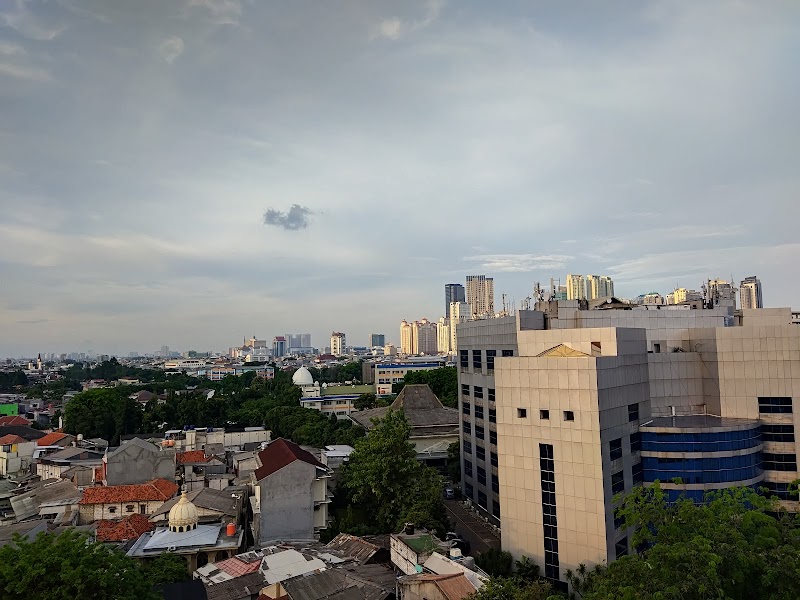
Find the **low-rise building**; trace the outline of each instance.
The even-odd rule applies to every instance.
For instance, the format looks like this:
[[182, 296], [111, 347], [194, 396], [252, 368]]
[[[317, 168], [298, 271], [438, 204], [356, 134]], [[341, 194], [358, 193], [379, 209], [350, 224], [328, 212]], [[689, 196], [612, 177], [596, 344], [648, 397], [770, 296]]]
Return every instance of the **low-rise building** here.
[[0, 475], [7, 477], [16, 477], [30, 472], [33, 454], [37, 442], [27, 440], [18, 435], [12, 434], [6, 434], [0, 438]]
[[155, 479], [145, 484], [109, 486], [86, 488], [79, 503], [80, 523], [86, 524], [105, 519], [111, 519], [120, 518], [135, 513], [150, 515], [178, 491], [178, 486], [174, 482], [163, 479]]
[[374, 363], [374, 378], [376, 393], [379, 395], [387, 395], [392, 393], [392, 386], [403, 381], [407, 373], [442, 368], [445, 364], [445, 360], [431, 360], [429, 359], [424, 362], [419, 362], [409, 361], [401, 363], [396, 362], [392, 363]]
[[151, 443], [138, 438], [133, 438], [116, 448], [106, 452], [102, 462], [102, 479], [108, 486], [131, 485], [141, 484], [156, 479], [174, 480], [175, 476], [176, 462], [175, 453], [168, 450], [163, 450]]

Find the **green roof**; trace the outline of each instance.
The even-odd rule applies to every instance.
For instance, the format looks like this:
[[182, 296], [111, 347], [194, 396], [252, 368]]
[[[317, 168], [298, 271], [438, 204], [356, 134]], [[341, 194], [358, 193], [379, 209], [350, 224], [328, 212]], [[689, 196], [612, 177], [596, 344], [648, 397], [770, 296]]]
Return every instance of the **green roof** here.
[[421, 534], [414, 537], [402, 537], [401, 539], [418, 554], [423, 554], [434, 550], [438, 547], [434, 542], [433, 537], [429, 534]]
[[375, 388], [371, 385], [361, 385], [349, 386], [346, 385], [342, 386], [329, 386], [321, 390], [323, 396], [328, 395], [341, 395], [352, 394], [375, 393]]

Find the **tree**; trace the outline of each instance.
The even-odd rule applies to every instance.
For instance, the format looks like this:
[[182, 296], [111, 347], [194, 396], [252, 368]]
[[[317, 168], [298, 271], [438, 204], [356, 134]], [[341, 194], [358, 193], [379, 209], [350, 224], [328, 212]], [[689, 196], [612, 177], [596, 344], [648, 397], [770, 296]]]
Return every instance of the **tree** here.
[[30, 542], [16, 534], [13, 543], [0, 548], [0, 596], [5, 600], [74, 600], [78, 598], [97, 600], [149, 600], [159, 598], [136, 563], [121, 552], [109, 548], [100, 543], [89, 542], [85, 536], [74, 531], [68, 530], [59, 535], [42, 533]]
[[709, 598], [723, 598], [733, 600], [758, 599], [795, 599], [800, 597], [800, 524], [797, 517], [778, 512], [776, 503], [748, 488], [727, 489], [708, 495], [706, 504], [698, 505], [685, 498], [671, 504], [657, 482], [653, 486], [635, 488], [623, 498], [618, 514], [634, 532], [631, 539], [633, 547], [643, 549], [640, 554], [622, 557], [606, 567], [584, 568], [566, 574], [574, 590], [586, 600], [640, 598], [646, 600], [699, 600]]
[[448, 446], [448, 453], [447, 462], [448, 474], [451, 480], [455, 483], [460, 482], [461, 469], [460, 462], [460, 442], [456, 441]]
[[341, 473], [341, 488], [348, 496], [347, 500], [381, 533], [389, 533], [399, 530], [406, 521], [443, 533], [447, 524], [442, 496], [442, 482], [435, 470], [417, 461], [415, 447], [409, 443], [410, 427], [402, 411], [389, 410], [383, 418], [376, 422], [376, 427], [365, 437], [355, 442], [355, 450], [343, 466]]
[[543, 580], [538, 580], [529, 582], [518, 578], [502, 577], [491, 577], [481, 588], [470, 596], [470, 600], [547, 600], [552, 597], [553, 590], [549, 583]]
[[189, 579], [189, 575], [187, 571], [187, 562], [185, 558], [172, 552], [165, 552], [152, 559], [150, 559], [143, 563], [141, 567], [144, 575], [152, 587], [156, 587]]
[[363, 393], [354, 401], [353, 405], [356, 410], [363, 410], [368, 409], [375, 408], [377, 404], [377, 398], [376, 394], [370, 393]]
[[477, 566], [493, 577], [509, 577], [512, 573], [513, 558], [510, 552], [503, 551], [496, 548], [491, 548], [488, 550], [478, 555], [475, 560]]
[[408, 372], [404, 377], [402, 384], [393, 387], [393, 393], [399, 393], [404, 385], [409, 384], [427, 384], [440, 400], [444, 406], [454, 408], [458, 407], [458, 384], [457, 371], [456, 367], [442, 367], [440, 368]]
[[540, 567], [527, 556], [522, 556], [521, 558], [515, 561], [515, 575], [524, 581], [532, 582], [540, 579]]

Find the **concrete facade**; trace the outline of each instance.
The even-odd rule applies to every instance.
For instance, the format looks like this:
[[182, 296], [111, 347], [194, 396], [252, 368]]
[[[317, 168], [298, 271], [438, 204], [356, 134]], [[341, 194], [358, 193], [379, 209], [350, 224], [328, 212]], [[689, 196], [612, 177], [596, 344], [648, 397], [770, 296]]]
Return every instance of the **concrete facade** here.
[[156, 479], [161, 478], [174, 481], [176, 466], [175, 452], [170, 450], [162, 450], [148, 442], [135, 438], [103, 456], [103, 468], [105, 485], [113, 486], [120, 485], [141, 484]]

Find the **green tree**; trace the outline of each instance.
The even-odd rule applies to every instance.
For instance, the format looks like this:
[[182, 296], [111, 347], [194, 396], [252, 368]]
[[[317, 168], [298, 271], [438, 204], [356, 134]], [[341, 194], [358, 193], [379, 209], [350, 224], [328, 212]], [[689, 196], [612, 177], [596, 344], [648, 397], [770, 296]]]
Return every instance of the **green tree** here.
[[512, 573], [513, 558], [510, 552], [503, 551], [496, 548], [491, 548], [488, 550], [478, 555], [475, 560], [477, 566], [493, 577], [509, 577]]
[[0, 597], [4, 600], [74, 600], [78, 598], [96, 600], [149, 600], [159, 598], [136, 563], [119, 551], [108, 548], [102, 544], [89, 542], [85, 536], [67, 529], [62, 535], [40, 533], [32, 542], [17, 535], [12, 543], [0, 548]]
[[543, 580], [527, 581], [518, 578], [504, 577], [491, 577], [481, 588], [470, 596], [470, 600], [547, 600], [551, 598], [559, 598], [559, 596], [553, 596], [553, 590], [549, 583]]
[[454, 408], [458, 407], [458, 380], [456, 367], [442, 367], [428, 370], [413, 371], [408, 373], [404, 376], [403, 383], [394, 385], [393, 390], [394, 393], [399, 393], [405, 384], [427, 384], [440, 400], [444, 406]]
[[452, 443], [448, 447], [448, 451], [447, 464], [448, 474], [451, 480], [455, 483], [460, 482], [461, 469], [460, 462], [460, 442], [457, 441]]
[[527, 556], [523, 556], [514, 562], [515, 575], [524, 581], [534, 582], [540, 579], [540, 567]]
[[388, 533], [399, 530], [405, 522], [413, 522], [420, 526], [443, 532], [447, 524], [442, 496], [441, 479], [435, 470], [417, 461], [415, 447], [409, 443], [410, 427], [402, 411], [390, 410], [369, 434], [355, 443], [355, 450], [342, 468], [340, 488], [347, 494], [347, 501], [374, 526], [381, 533]]
[[362, 410], [374, 408], [377, 406], [377, 398], [376, 394], [370, 393], [362, 393], [353, 403], [353, 405], [356, 410]]
[[141, 569], [145, 577], [151, 586], [155, 587], [186, 580], [190, 577], [187, 570], [187, 563], [186, 558], [171, 552], [165, 552], [152, 559], [148, 560], [141, 565]]

